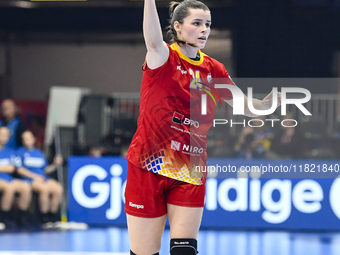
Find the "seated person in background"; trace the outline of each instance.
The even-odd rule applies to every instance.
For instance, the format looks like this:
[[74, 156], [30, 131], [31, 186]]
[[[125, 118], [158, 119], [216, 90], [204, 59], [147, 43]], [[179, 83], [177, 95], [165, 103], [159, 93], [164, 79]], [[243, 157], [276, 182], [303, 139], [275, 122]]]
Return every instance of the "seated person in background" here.
[[263, 116], [255, 118], [252, 124], [256, 127], [245, 126], [242, 130], [240, 135], [234, 146], [234, 153], [235, 157], [240, 158], [248, 159], [259, 158], [266, 158], [269, 150], [271, 146], [271, 140], [273, 136], [273, 133], [271, 129], [268, 125]]
[[28, 223], [28, 210], [31, 199], [31, 189], [29, 185], [21, 180], [13, 179], [10, 173], [14, 173], [16, 169], [12, 160], [14, 159], [14, 151], [10, 149], [5, 147], [5, 146], [8, 141], [10, 136], [8, 127], [0, 127], [0, 191], [2, 191], [1, 207], [1, 211], [2, 217], [0, 217], [0, 221], [6, 225], [11, 227], [12, 223], [10, 217], [13, 201], [14, 203], [15, 193], [19, 193], [18, 204], [19, 212], [17, 220], [17, 224], [20, 226], [26, 226]]
[[272, 141], [271, 151], [270, 158], [281, 158], [286, 159], [299, 158], [303, 158], [304, 149], [303, 136], [299, 131], [297, 127], [292, 127], [296, 123], [290, 119], [294, 119], [294, 115], [288, 114], [282, 119], [286, 120], [284, 124], [290, 127], [285, 127], [281, 126], [280, 130], [276, 133]]
[[47, 177], [47, 175], [55, 171], [58, 165], [61, 165], [63, 161], [61, 156], [55, 156], [54, 161], [51, 165], [48, 165], [46, 158], [41, 150], [34, 147], [35, 143], [35, 137], [31, 131], [25, 131], [22, 135], [23, 147], [18, 150], [16, 154], [18, 163], [17, 161], [18, 173], [23, 177], [21, 178], [31, 183], [31, 188], [39, 194], [39, 205], [43, 223], [50, 221], [54, 222], [58, 220], [58, 211], [63, 191], [62, 186], [55, 180]]
[[269, 125], [269, 124], [266, 120], [265, 116], [260, 116], [255, 119], [261, 119], [263, 123], [262, 127], [260, 122], [258, 121], [254, 122], [253, 125], [258, 125], [258, 127], [254, 127], [254, 140], [253, 144], [255, 152], [254, 153], [254, 157], [257, 158], [266, 158], [268, 157], [268, 153], [270, 150], [271, 144], [271, 140], [274, 136], [273, 131]]
[[234, 151], [236, 159], [237, 158], [250, 159], [254, 158], [254, 154], [255, 148], [253, 144], [254, 140], [254, 131], [252, 127], [247, 126], [243, 128], [241, 133], [239, 137], [234, 146]]
[[8, 142], [6, 146], [7, 147], [14, 150], [22, 146], [22, 142], [21, 137], [22, 133], [26, 130], [26, 127], [19, 117], [17, 107], [14, 101], [10, 99], [7, 99], [2, 102], [1, 108], [2, 112], [2, 118], [3, 118], [0, 122], [0, 126], [6, 126], [10, 131], [10, 137]]

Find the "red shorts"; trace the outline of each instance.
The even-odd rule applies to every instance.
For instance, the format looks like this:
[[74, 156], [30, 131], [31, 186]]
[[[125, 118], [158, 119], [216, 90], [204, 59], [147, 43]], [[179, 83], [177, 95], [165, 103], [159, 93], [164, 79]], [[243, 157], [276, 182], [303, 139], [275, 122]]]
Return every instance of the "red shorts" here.
[[176, 180], [139, 168], [128, 161], [128, 165], [127, 182], [125, 192], [125, 211], [127, 214], [139, 217], [154, 218], [162, 216], [167, 213], [167, 204], [171, 204], [179, 206], [192, 207], [204, 207], [205, 189], [205, 185], [195, 185]]

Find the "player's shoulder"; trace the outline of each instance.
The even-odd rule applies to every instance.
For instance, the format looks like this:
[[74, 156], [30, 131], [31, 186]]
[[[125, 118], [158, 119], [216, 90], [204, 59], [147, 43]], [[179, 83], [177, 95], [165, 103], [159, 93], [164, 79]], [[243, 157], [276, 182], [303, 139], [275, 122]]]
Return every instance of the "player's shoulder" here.
[[37, 148], [34, 149], [40, 154], [40, 155], [45, 156], [43, 151], [41, 149]]
[[10, 148], [6, 147], [2, 150], [3, 154], [14, 154], [14, 150]]
[[24, 146], [20, 147], [14, 150], [14, 154], [18, 157], [23, 157], [26, 151], [24, 147], [22, 147]]
[[7, 152], [10, 154], [15, 154], [15, 150], [11, 148], [7, 148]]
[[34, 147], [32, 151], [33, 154], [38, 155], [43, 155], [43, 151], [38, 148]]
[[21, 154], [25, 152], [26, 150], [26, 148], [22, 146], [20, 147], [17, 149], [16, 148], [16, 153], [19, 154]]
[[170, 45], [171, 44], [166, 43], [168, 44], [166, 44], [169, 49], [169, 59], [172, 58], [180, 58], [181, 53], [180, 53], [176, 44], [175, 43]]

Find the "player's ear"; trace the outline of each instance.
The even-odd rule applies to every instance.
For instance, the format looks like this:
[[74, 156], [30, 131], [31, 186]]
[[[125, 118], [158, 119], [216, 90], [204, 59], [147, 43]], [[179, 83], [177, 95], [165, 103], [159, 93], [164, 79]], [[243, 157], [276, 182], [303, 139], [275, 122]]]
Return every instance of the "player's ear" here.
[[180, 35], [181, 28], [181, 24], [177, 21], [175, 21], [174, 24], [174, 28], [178, 35], [179, 33]]

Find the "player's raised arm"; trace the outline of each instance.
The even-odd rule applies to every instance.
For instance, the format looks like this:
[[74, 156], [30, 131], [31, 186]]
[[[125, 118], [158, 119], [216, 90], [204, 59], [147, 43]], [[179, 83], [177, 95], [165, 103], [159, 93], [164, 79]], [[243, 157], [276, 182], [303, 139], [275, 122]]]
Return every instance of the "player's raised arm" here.
[[144, 14], [143, 29], [144, 37], [148, 53], [146, 58], [148, 67], [152, 69], [155, 69], [163, 65], [167, 60], [169, 56], [169, 50], [166, 44], [163, 40], [162, 28], [161, 27], [157, 11], [155, 0], [145, 0], [144, 7]]

